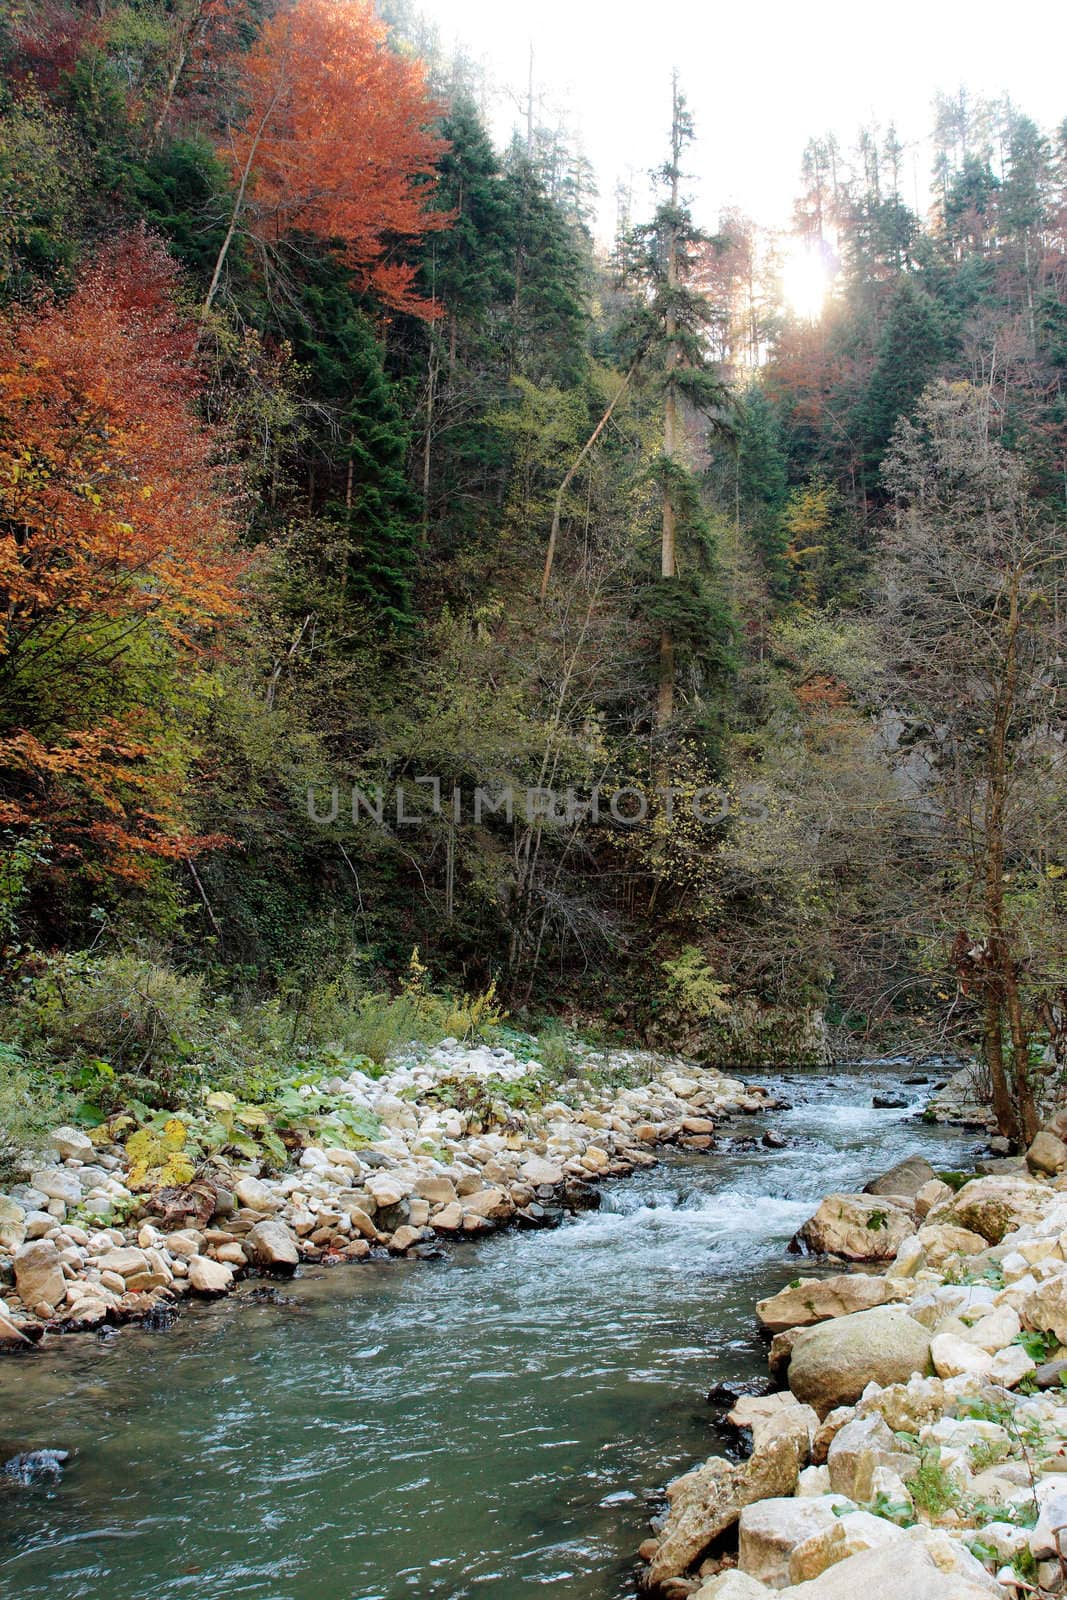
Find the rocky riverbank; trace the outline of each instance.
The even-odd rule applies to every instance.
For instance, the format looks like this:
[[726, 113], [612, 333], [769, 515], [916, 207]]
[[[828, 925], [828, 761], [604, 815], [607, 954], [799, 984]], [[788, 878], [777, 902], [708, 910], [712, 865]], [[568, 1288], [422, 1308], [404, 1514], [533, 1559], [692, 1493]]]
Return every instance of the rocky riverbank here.
[[1067, 1592], [1067, 1206], [1067, 1115], [1061, 1114], [1039, 1133], [1026, 1156], [953, 1188], [920, 1159], [910, 1159], [868, 1184], [865, 1193], [829, 1195], [797, 1235], [797, 1249], [819, 1255], [832, 1276], [804, 1274], [755, 1309], [771, 1341], [769, 1361], [776, 1391], [739, 1397], [728, 1419], [752, 1445], [741, 1462], [715, 1455], [668, 1486], [666, 1512], [642, 1550], [645, 1587], [672, 1600], [767, 1600], [773, 1593], [803, 1600], [852, 1600], [869, 1593], [909, 1600], [979, 1600], [980, 1596], [1060, 1595]]
[[[567, 1211], [597, 1203], [596, 1184], [655, 1161], [658, 1146], [676, 1144], [709, 1151], [722, 1118], [766, 1107], [768, 1096], [718, 1072], [675, 1058], [634, 1051], [588, 1052], [573, 1077], [555, 1085], [555, 1097], [540, 1104], [532, 1090], [538, 1065], [504, 1048], [468, 1047], [448, 1039], [421, 1057], [394, 1062], [377, 1078], [358, 1070], [316, 1088], [316, 1102], [329, 1128], [366, 1128], [372, 1134], [342, 1143], [304, 1132], [282, 1163], [217, 1155], [186, 1174], [167, 1155], [189, 1135], [179, 1118], [120, 1142], [107, 1125], [96, 1131], [57, 1127], [44, 1154], [28, 1162], [23, 1180], [0, 1196], [0, 1344], [9, 1351], [26, 1350], [53, 1334], [84, 1331], [126, 1321], [168, 1318], [181, 1297], [225, 1295], [248, 1272], [292, 1273], [302, 1261], [341, 1262], [433, 1255], [449, 1244], [507, 1226], [549, 1227]], [[233, 1137], [248, 1144], [251, 1112]], [[233, 1107], [215, 1105], [212, 1116], [234, 1116]]]

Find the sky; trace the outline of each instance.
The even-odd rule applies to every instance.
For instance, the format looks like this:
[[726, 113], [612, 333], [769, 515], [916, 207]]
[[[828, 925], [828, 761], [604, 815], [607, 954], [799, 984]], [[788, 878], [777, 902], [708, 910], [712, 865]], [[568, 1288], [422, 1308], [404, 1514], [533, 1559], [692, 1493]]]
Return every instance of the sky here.
[[537, 87], [546, 102], [542, 120], [551, 125], [560, 111], [576, 130], [597, 171], [601, 197], [600, 234], [610, 238], [615, 218], [614, 186], [632, 170], [637, 176], [639, 201], [648, 169], [663, 162], [670, 115], [670, 74], [676, 66], [697, 124], [689, 188], [698, 222], [713, 227], [722, 206], [735, 205], [768, 227], [787, 224], [807, 138], [833, 130], [849, 149], [861, 124], [894, 124], [906, 147], [904, 200], [925, 206], [930, 153], [925, 145], [936, 90], [952, 93], [963, 83], [976, 95], [1009, 95], [1019, 108], [1050, 129], [1067, 117], [1067, 7], [1062, 0], [1014, 0], [1010, 7], [981, 0], [898, 0], [877, 7], [868, 0], [732, 0], [728, 6], [705, 0], [635, 4], [630, 0], [539, 0], [526, 7], [500, 0], [420, 0], [420, 10], [439, 25], [443, 41], [457, 40], [486, 65], [499, 90], [494, 107], [495, 131], [503, 142], [519, 117], [515, 101], [525, 94], [531, 41]]

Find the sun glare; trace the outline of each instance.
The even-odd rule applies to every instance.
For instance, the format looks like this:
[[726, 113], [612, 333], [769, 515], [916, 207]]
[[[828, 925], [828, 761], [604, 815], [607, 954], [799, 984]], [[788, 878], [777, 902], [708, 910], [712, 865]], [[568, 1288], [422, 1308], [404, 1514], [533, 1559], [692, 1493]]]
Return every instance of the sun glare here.
[[790, 309], [799, 319], [815, 322], [822, 314], [830, 287], [830, 275], [824, 254], [820, 246], [794, 241], [784, 261], [781, 274], [782, 292]]

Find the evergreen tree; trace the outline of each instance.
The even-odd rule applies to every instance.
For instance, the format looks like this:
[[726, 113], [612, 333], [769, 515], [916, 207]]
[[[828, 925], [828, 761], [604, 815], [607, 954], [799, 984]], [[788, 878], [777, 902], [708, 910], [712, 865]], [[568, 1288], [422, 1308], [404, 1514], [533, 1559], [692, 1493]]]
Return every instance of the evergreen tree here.
[[736, 507], [738, 516], [744, 515], [751, 540], [761, 559], [772, 594], [783, 598], [787, 588], [788, 568], [785, 559], [787, 540], [781, 520], [788, 489], [787, 465], [777, 411], [760, 385], [751, 385], [737, 406], [736, 461]]
[[546, 192], [535, 165], [520, 147], [513, 146], [505, 166], [504, 193], [511, 220], [511, 287], [510, 330], [512, 371], [539, 383], [566, 387], [580, 381], [586, 372], [589, 319], [585, 293], [588, 282], [587, 268], [568, 222]]
[[295, 308], [283, 322], [299, 365], [307, 371], [321, 421], [314, 431], [307, 489], [308, 505], [345, 530], [350, 555], [343, 581], [346, 597], [396, 626], [407, 627], [412, 621], [412, 596], [418, 545], [418, 507], [407, 472], [411, 436], [399, 395], [384, 369], [383, 352], [360, 296], [344, 266], [329, 255], [315, 256], [313, 242], [306, 242], [306, 270]]
[[686, 461], [685, 410], [702, 414], [722, 432], [727, 426], [728, 391], [707, 355], [707, 331], [714, 314], [706, 297], [690, 286], [698, 249], [706, 242], [681, 198], [682, 159], [693, 137], [692, 120], [675, 75], [673, 82], [670, 157], [658, 175], [666, 193], [651, 223], [632, 232], [626, 247], [626, 271], [640, 293], [632, 328], [633, 348], [643, 353], [642, 368], [663, 403], [663, 447], [654, 469], [661, 500], [660, 582], [646, 598], [645, 614], [659, 625], [657, 724], [664, 728], [673, 719], [679, 644], [683, 639], [696, 659], [722, 668], [728, 658], [727, 626], [720, 596], [692, 570], [683, 582], [679, 577], [679, 546], [690, 543], [690, 554], [711, 555], [698, 485]]
[[899, 417], [909, 415], [927, 383], [938, 369], [946, 350], [944, 319], [935, 301], [910, 278], [900, 279], [878, 347], [876, 361], [857, 419], [863, 436], [867, 464], [877, 469]]

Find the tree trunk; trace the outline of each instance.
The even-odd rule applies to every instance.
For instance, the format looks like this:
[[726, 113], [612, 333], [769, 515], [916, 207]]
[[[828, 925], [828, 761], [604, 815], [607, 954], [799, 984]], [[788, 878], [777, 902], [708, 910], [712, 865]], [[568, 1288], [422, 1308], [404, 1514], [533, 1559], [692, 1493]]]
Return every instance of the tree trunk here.
[[208, 291], [200, 313], [201, 326], [206, 320], [217, 293], [224, 265], [230, 249], [245, 202], [253, 164], [269, 119], [282, 94], [283, 86], [281, 81], [257, 128], [244, 166], [229, 225], [216, 261]]
[[552, 573], [560, 526], [563, 497], [583, 462], [592, 450], [615, 410], [618, 403], [635, 375], [640, 361], [639, 356], [632, 364], [607, 408], [562, 481], [556, 494], [553, 516], [540, 589], [540, 601], [545, 600]]
[[161, 138], [164, 125], [192, 49], [205, 25], [204, 10], [206, 0], [195, 0], [187, 26], [180, 33], [178, 52], [165, 86], [158, 111], [152, 125], [149, 149], [154, 152]]
[[[677, 319], [669, 303], [665, 321], [666, 353], [666, 369], [664, 436], [665, 468], [663, 494], [661, 557], [661, 578], [670, 580], [676, 576], [676, 517], [670, 471], [677, 453], [677, 398], [672, 375], [679, 363]], [[678, 283], [678, 246], [677, 225], [673, 219], [678, 207], [681, 151], [682, 145], [677, 78], [673, 90], [671, 194], [672, 220], [669, 227], [667, 245], [667, 289], [673, 293]], [[660, 637], [657, 723], [662, 729], [673, 718], [676, 667], [674, 641], [669, 625], [665, 625]]]
[[[1007, 737], [1017, 698], [1020, 573], [1016, 569], [1009, 578], [1004, 653], [988, 747], [987, 766], [987, 789], [984, 825], [984, 907], [988, 931], [987, 946], [991, 980], [995, 986], [997, 1021], [995, 1050], [988, 1063], [993, 1076], [995, 1101], [998, 1093], [997, 1075], [1006, 1082], [1000, 1027], [1001, 1009], [1006, 1007], [1012, 1050], [1012, 1084], [1013, 1113], [1010, 1127], [1003, 1127], [998, 1111], [998, 1124], [1005, 1135], [1028, 1145], [1037, 1130], [1037, 1118], [1029, 1072], [1029, 1039], [1023, 1016], [1015, 959], [1005, 921], [1004, 876], [1006, 857], [1006, 805], [1010, 773]], [[987, 1053], [992, 1039], [988, 1022], [986, 1032]]]
[[439, 366], [436, 339], [432, 331], [429, 336], [430, 342], [427, 385], [426, 420], [423, 448], [422, 475], [422, 544], [427, 545], [429, 529], [433, 431], [438, 371]]
[[992, 1108], [999, 1132], [1014, 1143], [1018, 1142], [1017, 1121], [1014, 1103], [1008, 1083], [1003, 1054], [1001, 1005], [993, 974], [988, 973], [983, 1000], [984, 1023], [983, 1028], [983, 1052], [992, 1083]]

